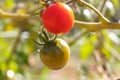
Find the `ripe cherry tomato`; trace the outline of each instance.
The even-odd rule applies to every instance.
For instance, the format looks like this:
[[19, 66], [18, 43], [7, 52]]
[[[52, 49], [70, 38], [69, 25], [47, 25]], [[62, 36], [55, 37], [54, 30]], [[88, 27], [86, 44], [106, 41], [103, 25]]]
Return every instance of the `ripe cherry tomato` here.
[[55, 2], [57, 3], [54, 3], [49, 6], [43, 11], [42, 16], [42, 22], [45, 28], [50, 32], [56, 34], [61, 34], [66, 33], [70, 31], [74, 23], [74, 14], [71, 8], [66, 4], [59, 2]]
[[49, 45], [43, 45], [45, 46], [41, 49], [40, 54], [41, 61], [49, 68], [55, 70], [62, 68], [68, 61], [70, 56], [70, 49], [68, 45], [64, 40], [60, 39], [57, 38], [57, 39], [52, 42], [49, 43]]

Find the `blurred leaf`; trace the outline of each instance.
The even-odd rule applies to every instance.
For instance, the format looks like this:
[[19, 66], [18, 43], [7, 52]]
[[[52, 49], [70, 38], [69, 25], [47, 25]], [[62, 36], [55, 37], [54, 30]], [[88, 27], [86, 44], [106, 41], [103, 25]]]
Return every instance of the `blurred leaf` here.
[[5, 39], [1, 38], [0, 39], [0, 43], [1, 41], [0, 46], [0, 53], [1, 51], [0, 56], [0, 62], [3, 61], [4, 61], [9, 57], [10, 53], [11, 46], [9, 46], [9, 45], [6, 41]]
[[31, 39], [36, 39], [38, 37], [38, 33], [34, 31], [35, 32], [31, 32], [30, 35], [30, 39], [33, 40]]
[[87, 40], [86, 39], [80, 48], [80, 57], [81, 59], [85, 59], [89, 57], [92, 52], [94, 47], [93, 46], [91, 42], [92, 41]]
[[50, 71], [48, 68], [44, 67], [41, 72], [42, 74], [41, 76], [40, 74], [40, 79], [43, 80], [49, 80], [49, 76], [50, 77], [48, 74]]
[[33, 52], [33, 48], [35, 47], [28, 45], [26, 45], [25, 48], [25, 53], [27, 54], [31, 54]]
[[104, 53], [106, 57], [108, 60], [110, 60], [111, 56], [110, 52], [106, 49], [104, 48], [102, 48], [103, 55]]
[[95, 43], [93, 44], [97, 43], [98, 39], [96, 35], [97, 34], [92, 34], [91, 36], [90, 34], [90, 39], [92, 43]]
[[119, 4], [119, 0], [112, 0], [112, 3], [117, 7], [119, 7], [120, 3]]
[[24, 71], [20, 65], [18, 65], [18, 69], [17, 72], [23, 74], [24, 74]]
[[106, 65], [109, 75], [110, 74], [112, 73], [112, 69], [110, 63], [107, 62]]
[[16, 62], [19, 64], [28, 64], [28, 55], [23, 52], [24, 51], [20, 51], [16, 53]]
[[14, 0], [5, 0], [5, 5], [9, 11], [10, 10], [13, 9], [13, 8], [15, 4]]
[[0, 20], [0, 30], [3, 30], [4, 26], [6, 25], [6, 21], [4, 20]]
[[10, 31], [14, 29], [14, 27], [13, 23], [9, 23], [7, 26], [6, 24], [5, 31]]
[[14, 61], [10, 61], [9, 64], [9, 69], [11, 69], [15, 71], [17, 71], [18, 67], [17, 63]]
[[7, 66], [5, 62], [1, 62], [0, 65], [0, 70], [3, 72], [7, 70]]
[[46, 4], [43, 0], [39, 0], [39, 2], [40, 4], [45, 5]]
[[4, 80], [2, 71], [0, 69], [0, 80]]
[[[103, 31], [102, 33], [104, 37], [106, 43], [110, 45], [111, 46], [113, 46], [113, 42], [111, 40], [110, 35], [111, 33], [106, 32], [108, 31]], [[112, 36], [112, 38], [113, 38], [113, 37]], [[105, 43], [104, 42], [104, 44], [105, 44]]]
[[88, 67], [85, 63], [85, 65], [82, 65], [81, 68], [83, 70], [83, 74], [86, 75], [88, 74]]
[[17, 13], [24, 14], [26, 14], [26, 11], [23, 9], [19, 9], [15, 12]]

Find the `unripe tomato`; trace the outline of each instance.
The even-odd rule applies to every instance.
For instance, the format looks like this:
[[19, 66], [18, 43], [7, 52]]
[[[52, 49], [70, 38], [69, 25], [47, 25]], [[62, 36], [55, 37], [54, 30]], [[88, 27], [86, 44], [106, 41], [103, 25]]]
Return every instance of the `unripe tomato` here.
[[66, 4], [59, 2], [55, 2], [57, 3], [54, 3], [49, 6], [43, 11], [42, 18], [42, 22], [45, 28], [50, 32], [56, 34], [61, 34], [66, 33], [70, 31], [74, 23], [74, 14], [71, 8]]
[[49, 68], [55, 70], [62, 68], [64, 66], [66, 66], [64, 65], [68, 62], [70, 55], [70, 49], [68, 45], [64, 40], [60, 39], [57, 38], [54, 42], [52, 42], [48, 45], [43, 45], [45, 46], [41, 49], [40, 54], [41, 61]]

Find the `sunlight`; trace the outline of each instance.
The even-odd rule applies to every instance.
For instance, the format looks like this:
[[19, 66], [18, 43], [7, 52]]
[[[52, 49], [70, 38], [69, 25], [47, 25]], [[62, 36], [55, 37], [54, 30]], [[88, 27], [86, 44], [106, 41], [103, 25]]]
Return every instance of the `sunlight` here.
[[13, 78], [15, 74], [13, 70], [9, 70], [7, 71], [7, 75], [9, 78]]

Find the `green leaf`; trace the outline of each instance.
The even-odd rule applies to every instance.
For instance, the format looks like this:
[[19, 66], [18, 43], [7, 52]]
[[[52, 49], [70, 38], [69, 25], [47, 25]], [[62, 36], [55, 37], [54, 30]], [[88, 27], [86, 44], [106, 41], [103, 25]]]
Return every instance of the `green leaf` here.
[[93, 47], [94, 48], [91, 42], [92, 41], [86, 40], [80, 48], [80, 58], [82, 59], [86, 59], [90, 56], [93, 51]]
[[5, 0], [5, 6], [8, 7], [6, 8], [10, 10], [13, 9], [13, 8], [15, 4], [14, 0]]
[[28, 64], [28, 55], [23, 52], [24, 51], [20, 51], [16, 53], [16, 62], [19, 64]]
[[4, 72], [7, 70], [7, 66], [5, 62], [1, 62], [0, 65], [0, 69], [3, 73]]
[[112, 0], [112, 3], [117, 7], [119, 7], [120, 3], [119, 4], [119, 0]]
[[3, 42], [1, 43], [0, 44], [0, 53], [1, 51], [0, 56], [0, 62], [4, 61], [9, 57], [10, 53], [11, 46], [9, 46], [9, 45], [4, 38], [0, 38], [0, 42]]
[[9, 65], [9, 69], [11, 69], [15, 71], [17, 71], [18, 67], [17, 63], [14, 61], [10, 61]]
[[102, 47], [102, 51], [104, 55], [105, 55], [108, 60], [111, 58], [111, 54], [110, 53], [107, 49], [103, 48]]
[[0, 71], [0, 80], [4, 80], [3, 74], [1, 70]]

